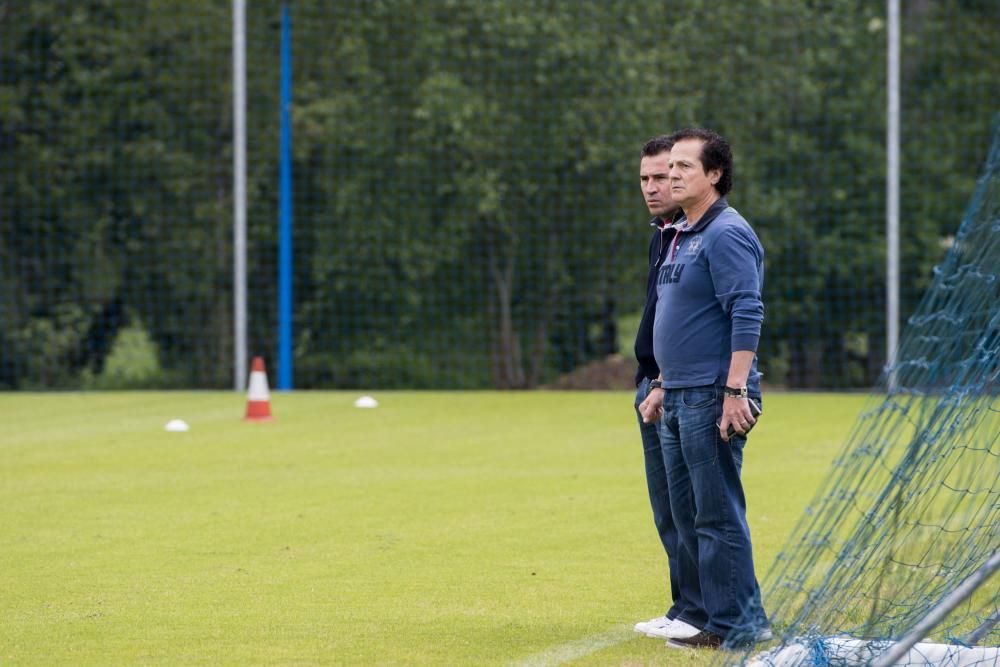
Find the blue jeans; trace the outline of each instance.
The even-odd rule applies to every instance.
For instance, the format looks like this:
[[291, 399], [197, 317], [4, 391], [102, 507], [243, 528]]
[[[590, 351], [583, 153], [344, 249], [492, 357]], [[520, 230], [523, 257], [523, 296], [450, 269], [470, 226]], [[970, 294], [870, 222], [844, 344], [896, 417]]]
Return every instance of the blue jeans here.
[[[724, 397], [721, 387], [711, 385], [680, 389], [666, 389], [664, 397], [664, 414], [658, 425], [659, 438], [662, 444], [668, 480], [669, 497], [680, 546], [680, 580], [697, 579], [705, 616], [702, 623], [689, 621], [694, 625], [731, 640], [746, 638], [767, 624], [754, 571], [750, 533], [746, 518], [746, 502], [740, 477], [746, 436], [734, 436], [728, 443], [722, 440], [717, 423], [721, 416]], [[686, 571], [693, 566], [694, 572]]]
[[683, 567], [677, 558], [681, 553], [677, 531], [671, 509], [667, 472], [657, 424], [644, 422], [638, 412], [638, 407], [647, 396], [649, 380], [644, 378], [638, 386], [635, 401], [635, 407], [641, 434], [648, 491], [655, 527], [667, 556], [669, 576], [671, 604], [665, 615], [672, 620], [678, 618], [694, 625], [706, 619], [700, 603], [701, 597], [696, 576], [683, 584], [679, 576], [682, 570], [695, 574], [696, 570], [692, 562]]

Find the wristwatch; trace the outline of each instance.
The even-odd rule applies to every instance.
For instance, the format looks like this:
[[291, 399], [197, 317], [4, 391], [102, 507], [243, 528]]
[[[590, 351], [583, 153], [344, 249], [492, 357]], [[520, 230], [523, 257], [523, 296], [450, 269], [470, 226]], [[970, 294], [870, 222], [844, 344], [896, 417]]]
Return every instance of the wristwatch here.
[[745, 398], [748, 396], [748, 390], [746, 386], [741, 387], [737, 388], [725, 386], [723, 392], [724, 390], [724, 395], [728, 397]]
[[658, 379], [654, 379], [649, 382], [648, 390], [656, 389], [663, 389], [662, 381]]

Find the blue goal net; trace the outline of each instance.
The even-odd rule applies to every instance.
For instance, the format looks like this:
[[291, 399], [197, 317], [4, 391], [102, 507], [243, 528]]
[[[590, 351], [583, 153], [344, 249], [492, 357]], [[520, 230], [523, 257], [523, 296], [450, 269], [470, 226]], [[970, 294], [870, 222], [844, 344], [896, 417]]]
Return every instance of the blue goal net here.
[[778, 636], [777, 646], [762, 646], [742, 657], [755, 665], [917, 664], [1000, 665], [1000, 632], [997, 628], [1000, 588], [991, 576], [1000, 560], [1000, 125], [998, 121], [985, 168], [945, 260], [935, 269], [933, 283], [905, 328], [897, 357], [884, 374], [881, 390], [872, 396], [825, 480], [763, 584], [765, 602]]

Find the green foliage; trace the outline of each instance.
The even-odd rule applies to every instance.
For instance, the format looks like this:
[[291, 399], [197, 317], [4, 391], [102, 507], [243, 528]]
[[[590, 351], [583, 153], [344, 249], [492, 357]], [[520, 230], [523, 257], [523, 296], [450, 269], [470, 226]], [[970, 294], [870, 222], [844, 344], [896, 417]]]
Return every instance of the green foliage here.
[[63, 389], [76, 387], [76, 379], [71, 372], [68, 361], [72, 358], [80, 341], [86, 333], [87, 321], [81, 308], [71, 304], [54, 308], [50, 316], [33, 318], [25, 322], [23, 327], [10, 333], [11, 345], [23, 362], [18, 386], [27, 389], [59, 388]]
[[[392, 345], [406, 350], [417, 382], [447, 387], [458, 376], [496, 387], [530, 387], [609, 350], [603, 338], [617, 314], [642, 307], [647, 215], [637, 188], [638, 149], [647, 138], [693, 123], [718, 128], [735, 146], [736, 180], [730, 200], [756, 227], [767, 250], [767, 322], [759, 356], [791, 386], [871, 385], [884, 363], [884, 6], [858, 0], [817, 3], [712, 3], [696, 0], [639, 7], [623, 0], [581, 0], [570, 5], [539, 0], [388, 0], [348, 4], [303, 0], [292, 3], [294, 76], [293, 133], [296, 374], [303, 386], [345, 386], [375, 359], [392, 365]], [[232, 358], [231, 43], [230, 2], [0, 1], [0, 387], [70, 386], [83, 370], [100, 366], [120, 325], [105, 316], [120, 303], [142, 318], [171, 376], [200, 388], [228, 385]], [[972, 190], [1000, 81], [995, 46], [1000, 38], [995, 2], [904, 3], [903, 315], [913, 308]], [[250, 339], [256, 354], [276, 347], [278, 0], [263, 0], [248, 7]], [[459, 354], [469, 354], [463, 371], [441, 371]], [[74, 325], [64, 328], [65, 308], [74, 309]]]
[[634, 313], [630, 313], [622, 316], [617, 319], [616, 324], [619, 344], [618, 353], [626, 358], [630, 358], [634, 356], [634, 344], [642, 316], [642, 310]]
[[[204, 159], [209, 153], [226, 154], [230, 142], [224, 131], [229, 103], [222, 88], [192, 94], [189, 73], [224, 67], [228, 37], [220, 32], [207, 41], [203, 25], [225, 25], [229, 18], [225, 8], [187, 5], [181, 13], [176, 2], [120, 3], [102, 0], [92, 2], [1, 3], [0, 36], [0, 98], [6, 101], [0, 114], [0, 222], [9, 217], [15, 224], [0, 223], [0, 261], [14, 280], [13, 311], [2, 326], [32, 332], [37, 320], [58, 321], [52, 310], [70, 304], [92, 322], [110, 301], [123, 300], [149, 322], [169, 361], [191, 363], [192, 379], [203, 385], [217, 382], [228, 363], [217, 352], [227, 348], [229, 312], [220, 308], [216, 284], [231, 271], [229, 176], [223, 162]], [[57, 385], [93, 360], [47, 348], [45, 357], [62, 359], [59, 368], [48, 366], [40, 384]], [[74, 343], [82, 347], [88, 325], [76, 327]], [[33, 383], [30, 373], [17, 378], [16, 385]]]
[[88, 371], [84, 372], [83, 388], [111, 390], [140, 389], [169, 386], [171, 382], [161, 367], [159, 360], [159, 349], [140, 322], [133, 322], [132, 324], [119, 330], [110, 352], [106, 358], [101, 373], [95, 376]]

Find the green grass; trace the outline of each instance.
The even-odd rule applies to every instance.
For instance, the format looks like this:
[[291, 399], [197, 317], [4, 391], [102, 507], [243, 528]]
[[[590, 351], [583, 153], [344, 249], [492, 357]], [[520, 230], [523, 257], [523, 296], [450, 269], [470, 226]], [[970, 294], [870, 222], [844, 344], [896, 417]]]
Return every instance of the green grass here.
[[[709, 655], [677, 653], [630, 632], [631, 623], [663, 613], [666, 593], [665, 560], [652, 525], [630, 395], [623, 393], [384, 393], [376, 411], [353, 408], [354, 392], [276, 394], [272, 399], [275, 422], [243, 423], [244, 397], [234, 393], [176, 393], [0, 394], [0, 591], [0, 665], [219, 664], [507, 664], [528, 661], [588, 665], [706, 664]], [[771, 394], [765, 397], [765, 412], [747, 447], [744, 471], [759, 576], [763, 575], [845, 438], [864, 399], [863, 395]], [[189, 433], [166, 433], [162, 425], [179, 416], [192, 425]]]

